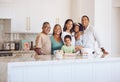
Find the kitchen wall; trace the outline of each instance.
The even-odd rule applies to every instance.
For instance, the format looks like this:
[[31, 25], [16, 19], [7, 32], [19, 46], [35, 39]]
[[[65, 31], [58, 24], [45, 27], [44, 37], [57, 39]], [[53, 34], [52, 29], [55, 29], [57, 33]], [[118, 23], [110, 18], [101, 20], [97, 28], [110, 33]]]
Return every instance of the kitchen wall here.
[[81, 18], [84, 14], [85, 15], [89, 16], [91, 25], [94, 25], [94, 19], [95, 5], [95, 0], [72, 0], [72, 19], [76, 22], [81, 22]]
[[[112, 41], [111, 36], [112, 32], [111, 31], [112, 25], [111, 27], [112, 23], [111, 25], [112, 21], [111, 23], [112, 17], [112, 0], [95, 0], [95, 20], [94, 18], [95, 22], [95, 28], [97, 32], [97, 34], [98, 34], [100, 39], [104, 46], [107, 51], [111, 54], [111, 39]], [[114, 55], [113, 53], [112, 55]]]
[[112, 45], [111, 49], [112, 47], [112, 54], [119, 55], [120, 53], [120, 35], [119, 37], [120, 33], [120, 7], [113, 7], [112, 10], [112, 27], [111, 28], [112, 30], [111, 35]]

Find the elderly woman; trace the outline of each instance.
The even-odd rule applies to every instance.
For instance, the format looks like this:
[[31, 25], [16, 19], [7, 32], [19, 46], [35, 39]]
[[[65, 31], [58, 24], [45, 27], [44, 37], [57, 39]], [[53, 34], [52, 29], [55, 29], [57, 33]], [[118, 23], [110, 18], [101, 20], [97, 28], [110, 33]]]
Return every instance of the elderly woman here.
[[55, 49], [56, 50], [60, 50], [63, 44], [63, 42], [61, 38], [61, 36], [62, 30], [60, 25], [58, 24], [56, 24], [53, 29], [53, 35], [50, 37], [51, 41], [51, 46], [52, 44], [51, 49], [52, 54], [54, 54]]

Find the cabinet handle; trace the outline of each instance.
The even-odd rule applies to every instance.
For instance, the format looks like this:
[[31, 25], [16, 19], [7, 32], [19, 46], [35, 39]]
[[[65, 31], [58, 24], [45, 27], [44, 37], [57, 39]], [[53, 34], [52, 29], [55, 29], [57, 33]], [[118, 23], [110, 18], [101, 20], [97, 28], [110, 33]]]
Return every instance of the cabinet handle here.
[[27, 17], [26, 18], [26, 31], [30, 31], [30, 16], [29, 16]]

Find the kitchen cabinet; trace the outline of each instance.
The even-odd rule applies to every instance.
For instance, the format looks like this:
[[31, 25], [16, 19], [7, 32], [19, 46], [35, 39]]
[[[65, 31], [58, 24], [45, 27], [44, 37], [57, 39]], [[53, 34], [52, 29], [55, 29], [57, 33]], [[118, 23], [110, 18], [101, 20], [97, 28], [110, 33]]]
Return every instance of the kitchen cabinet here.
[[50, 65], [42, 65], [40, 66], [31, 66], [25, 67], [24, 76], [24, 78], [25, 76], [24, 81], [20, 81], [23, 82], [49, 82], [49, 73], [48, 66]]
[[119, 79], [120, 73], [120, 62], [112, 62], [111, 69], [111, 82], [114, 82], [112, 81], [116, 82], [120, 82], [120, 77]]
[[94, 74], [95, 82], [111, 82], [111, 63], [107, 62], [102, 63], [104, 62], [96, 62], [98, 63], [94, 63], [93, 66], [94, 70], [93, 68], [94, 72], [93, 71]]
[[24, 67], [18, 67], [14, 68], [11, 68], [7, 70], [12, 70], [8, 72], [8, 77], [10, 73], [10, 78], [12, 78], [7, 81], [10, 82], [24, 82]]
[[93, 70], [92, 65], [93, 64], [87, 63], [74, 63], [76, 64], [72, 65], [72, 82], [94, 82], [93, 77], [93, 73], [92, 68]]
[[[41, 61], [35, 60], [37, 61], [33, 60], [28, 62], [28, 60], [25, 61], [27, 62], [15, 62], [15, 59], [13, 60], [14, 62], [8, 63], [8, 82], [120, 82], [120, 77], [119, 79], [120, 73], [120, 58], [115, 58], [97, 59], [82, 59], [64, 60], [44, 60], [41, 56]], [[48, 57], [47, 55], [46, 57]]]
[[49, 74], [50, 77], [50, 80], [48, 81], [53, 82], [71, 82], [71, 64], [63, 64], [57, 63], [59, 64], [54, 64], [50, 66], [49, 72], [50, 76]]
[[2, 11], [2, 13], [0, 13], [0, 17], [7, 18], [11, 18], [11, 31], [14, 32], [40, 32], [42, 28], [41, 29], [43, 22], [47, 21], [50, 22], [51, 28], [52, 26], [52, 29], [56, 22], [57, 23], [61, 24], [63, 26], [66, 19], [69, 18], [70, 18], [71, 14], [70, 15], [71, 11], [71, 3], [70, 5], [71, 1], [69, 0], [57, 0], [59, 1], [54, 0], [50, 1], [51, 0], [24, 0], [20, 1], [12, 0], [11, 2], [9, 1], [1, 1], [5, 3], [0, 3], [1, 7], [0, 5], [0, 11]]

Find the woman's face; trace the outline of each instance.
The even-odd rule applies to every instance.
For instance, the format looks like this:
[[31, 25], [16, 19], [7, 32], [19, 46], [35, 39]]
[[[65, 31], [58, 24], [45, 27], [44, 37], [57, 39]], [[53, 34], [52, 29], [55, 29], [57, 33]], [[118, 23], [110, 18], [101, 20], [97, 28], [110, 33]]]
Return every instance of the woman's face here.
[[68, 21], [66, 24], [66, 26], [67, 30], [71, 30], [73, 26], [73, 22], [72, 21]]
[[60, 34], [62, 31], [60, 26], [56, 26], [54, 29], [54, 34], [60, 35]]
[[79, 32], [79, 26], [75, 26], [74, 29], [75, 32]]
[[89, 24], [89, 21], [87, 17], [83, 17], [82, 20], [82, 24], [86, 29]]

